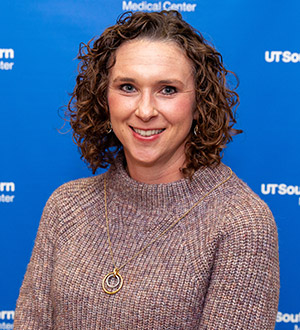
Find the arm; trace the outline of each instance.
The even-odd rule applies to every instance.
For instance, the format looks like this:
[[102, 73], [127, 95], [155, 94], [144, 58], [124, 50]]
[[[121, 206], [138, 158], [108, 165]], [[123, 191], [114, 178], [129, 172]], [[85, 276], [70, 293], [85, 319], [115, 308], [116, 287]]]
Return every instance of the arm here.
[[209, 287], [206, 295], [203, 314], [200, 323], [199, 329], [214, 330], [218, 329], [268, 330], [274, 329], [277, 311], [279, 288], [279, 268], [278, 253], [277, 230], [271, 213], [263, 203], [262, 208], [253, 210], [243, 206], [242, 210], [232, 207], [228, 211], [222, 227], [222, 236], [217, 249]]
[[26, 272], [17, 303], [14, 324], [14, 330], [23, 329], [29, 330], [36, 329], [52, 329], [52, 305], [50, 297], [51, 280], [53, 264], [54, 240], [54, 225], [50, 222], [57, 218], [56, 210], [50, 198], [45, 207], [40, 223], [31, 258]]

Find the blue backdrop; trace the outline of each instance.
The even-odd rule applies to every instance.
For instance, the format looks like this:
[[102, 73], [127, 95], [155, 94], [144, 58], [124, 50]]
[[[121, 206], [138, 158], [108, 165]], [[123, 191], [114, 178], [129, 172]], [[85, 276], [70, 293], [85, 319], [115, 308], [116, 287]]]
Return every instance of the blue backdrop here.
[[86, 42], [94, 36], [100, 34], [108, 26], [114, 24], [118, 15], [126, 10], [141, 10], [178, 9], [185, 19], [204, 34], [222, 54], [227, 68], [236, 72], [240, 80], [239, 93], [241, 97], [241, 104], [238, 110], [238, 128], [242, 128], [246, 133], [236, 137], [225, 153], [224, 161], [267, 202], [273, 212], [278, 227], [281, 271], [281, 290], [276, 329], [300, 329], [299, 239], [300, 219], [300, 183], [299, 162], [300, 127], [299, 88], [300, 64], [300, 4], [299, 0], [281, 1], [192, 0], [174, 1], [68, 0], [7, 0], [1, 2], [0, 19], [0, 143], [1, 147], [0, 178], [0, 264], [0, 329], [12, 329], [15, 304], [32, 248], [43, 206], [53, 190], [66, 181], [90, 175], [72, 142], [71, 133], [61, 134], [56, 131], [64, 124], [59, 115], [59, 109], [66, 104], [74, 85], [77, 63], [75, 59], [80, 41]]

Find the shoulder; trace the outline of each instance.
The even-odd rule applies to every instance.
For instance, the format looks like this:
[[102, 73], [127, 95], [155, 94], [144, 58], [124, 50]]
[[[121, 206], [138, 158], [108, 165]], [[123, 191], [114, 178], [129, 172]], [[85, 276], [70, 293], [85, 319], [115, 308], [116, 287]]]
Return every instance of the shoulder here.
[[234, 234], [241, 237], [253, 233], [257, 238], [261, 237], [262, 241], [268, 237], [269, 239], [277, 241], [277, 229], [273, 215], [271, 211], [265, 202], [243, 181], [234, 174], [233, 174], [232, 178], [223, 186], [224, 202], [222, 206], [224, 210], [223, 216], [220, 220], [220, 224], [224, 233], [228, 235], [233, 233]]
[[265, 202], [242, 180], [235, 175], [237, 174], [233, 174], [227, 185], [225, 186], [224, 191], [225, 195], [227, 195], [226, 202], [225, 201], [226, 208], [232, 215], [241, 216], [252, 216], [259, 215], [270, 218], [274, 218], [269, 208]]
[[102, 175], [74, 180], [66, 183], [57, 188], [52, 194], [45, 205], [40, 225], [45, 226], [53, 233], [53, 237], [59, 237], [72, 236], [77, 229], [94, 221], [94, 216], [100, 212], [103, 207], [103, 183], [104, 175]]
[[47, 203], [48, 204], [64, 204], [67, 202], [71, 205], [79, 202], [82, 206], [86, 204], [92, 200], [94, 196], [96, 196], [103, 191], [103, 179], [105, 175], [101, 174], [96, 176], [84, 178], [73, 180], [63, 184], [54, 191], [51, 195]]

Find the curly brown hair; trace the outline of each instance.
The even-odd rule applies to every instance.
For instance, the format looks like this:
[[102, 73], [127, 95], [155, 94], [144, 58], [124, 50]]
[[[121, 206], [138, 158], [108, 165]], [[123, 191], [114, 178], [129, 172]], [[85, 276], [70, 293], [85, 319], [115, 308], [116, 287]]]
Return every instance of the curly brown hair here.
[[[238, 94], [227, 86], [226, 77], [229, 73], [236, 77], [234, 73], [225, 69], [221, 54], [205, 40], [201, 33], [196, 30], [183, 20], [181, 14], [176, 11], [163, 11], [150, 13], [140, 12], [126, 12], [118, 19], [116, 24], [106, 29], [97, 40], [92, 39], [86, 45], [81, 43], [78, 57], [80, 61], [78, 69], [79, 73], [76, 79], [76, 84], [67, 108], [67, 112], [73, 132], [73, 138], [88, 166], [92, 169], [93, 173], [99, 168], [105, 168], [114, 162], [116, 154], [122, 149], [122, 145], [114, 133], [107, 134], [109, 119], [109, 109], [107, 99], [108, 75], [115, 62], [115, 52], [122, 43], [134, 39], [148, 39], [158, 41], [172, 41], [181, 47], [192, 62], [194, 69], [196, 104], [196, 118], [193, 123], [189, 137], [185, 147], [186, 162], [185, 167], [181, 169], [184, 176], [191, 178], [196, 170], [203, 166], [212, 166], [220, 163], [222, 156], [222, 151], [231, 140], [233, 135], [240, 133], [243, 131], [232, 128], [235, 123], [235, 110], [239, 102]], [[195, 129], [197, 134], [193, 134]]]

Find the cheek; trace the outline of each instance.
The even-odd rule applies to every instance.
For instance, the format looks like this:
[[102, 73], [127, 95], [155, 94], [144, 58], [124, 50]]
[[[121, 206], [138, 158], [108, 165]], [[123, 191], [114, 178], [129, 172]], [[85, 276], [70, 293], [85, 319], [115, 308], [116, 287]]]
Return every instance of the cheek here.
[[109, 110], [111, 118], [113, 117], [118, 118], [120, 119], [125, 118], [134, 110], [134, 102], [131, 98], [125, 97], [117, 93], [112, 92], [108, 94], [107, 98]]
[[114, 109], [118, 107], [119, 101], [118, 96], [111, 92], [109, 92], [107, 96], [107, 100], [110, 111], [110, 112], [115, 110]]
[[107, 101], [108, 99], [108, 104], [111, 121], [112, 121], [115, 119], [120, 119], [122, 118], [122, 114], [124, 114], [124, 106], [126, 103], [127, 102], [122, 102], [120, 96], [117, 95], [113, 93], [109, 93], [108, 96]]
[[190, 125], [190, 122], [192, 122], [194, 114], [195, 105], [193, 99], [189, 98], [183, 98], [175, 101], [171, 104], [170, 104], [165, 108], [167, 115], [168, 113], [169, 120], [175, 124], [180, 123], [178, 124], [184, 125], [186, 122], [186, 125]]

